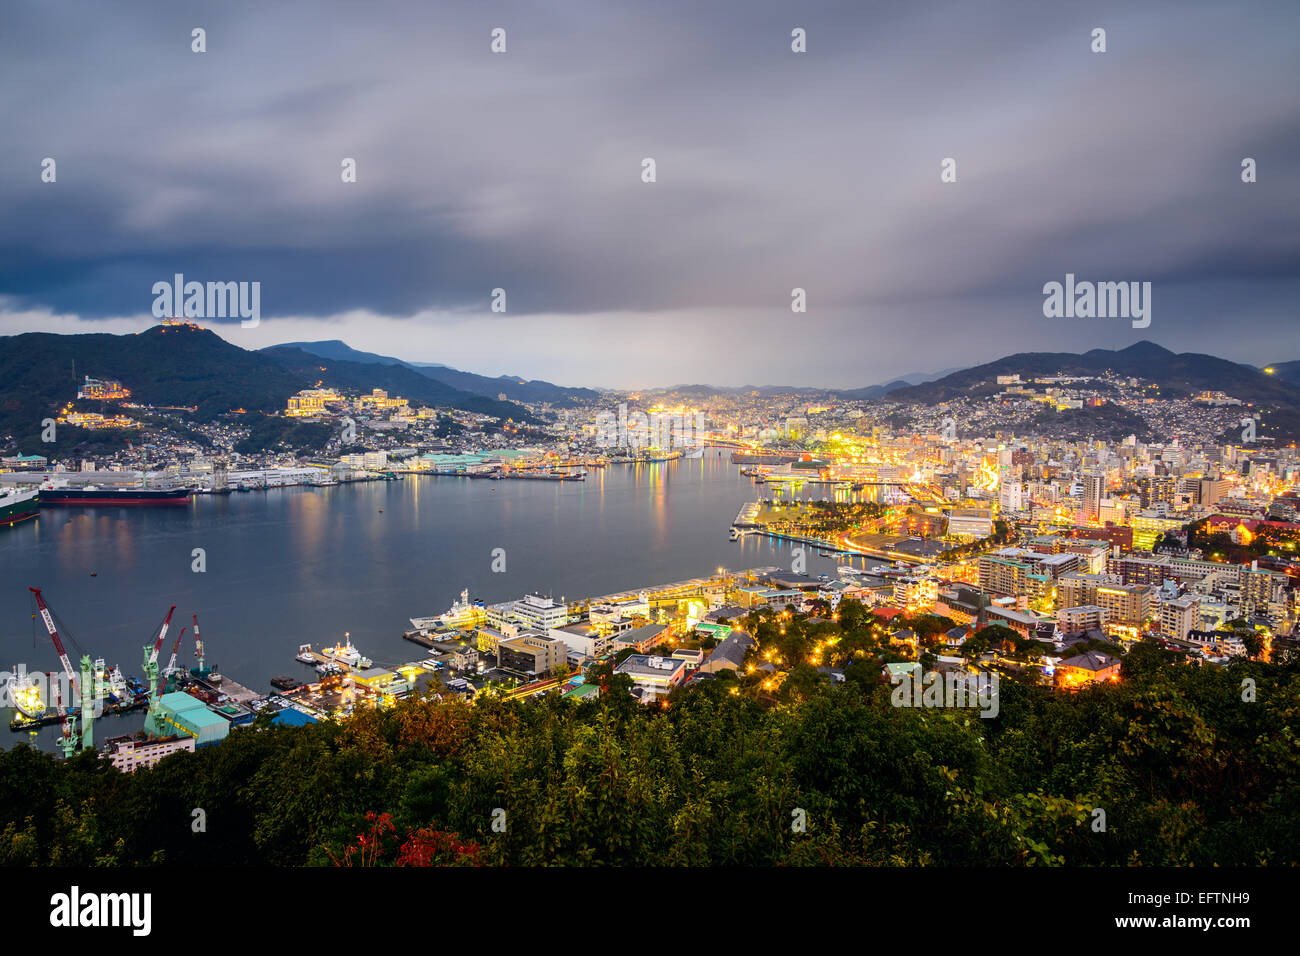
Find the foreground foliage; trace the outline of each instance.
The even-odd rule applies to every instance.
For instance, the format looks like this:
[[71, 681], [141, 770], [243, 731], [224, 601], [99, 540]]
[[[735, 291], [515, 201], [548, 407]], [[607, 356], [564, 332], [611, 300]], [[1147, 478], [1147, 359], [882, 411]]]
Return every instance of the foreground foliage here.
[[[479, 865], [1295, 865], [1300, 859], [1300, 668], [1246, 662], [1226, 668], [1174, 666], [1154, 658], [1127, 669], [1122, 683], [1069, 695], [1003, 682], [999, 716], [982, 720], [977, 712], [893, 708], [886, 686], [821, 684], [806, 696], [768, 707], [716, 680], [677, 694], [663, 711], [650, 711], [622, 696], [575, 704], [552, 696], [520, 703], [410, 701], [388, 712], [364, 712], [347, 721], [309, 727], [239, 729], [222, 745], [167, 758], [155, 769], [123, 775], [88, 753], [66, 763], [21, 746], [0, 755], [0, 861], [6, 864]], [[1241, 700], [1246, 677], [1256, 682], [1256, 700]], [[204, 810], [206, 829], [194, 833], [195, 808]]]

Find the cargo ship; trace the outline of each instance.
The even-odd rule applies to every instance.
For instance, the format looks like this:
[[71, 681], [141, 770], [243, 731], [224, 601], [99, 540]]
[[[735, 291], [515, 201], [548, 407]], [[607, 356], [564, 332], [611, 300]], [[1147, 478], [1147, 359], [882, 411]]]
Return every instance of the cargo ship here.
[[12, 525], [28, 518], [34, 517], [38, 514], [40, 501], [38, 490], [24, 490], [10, 489], [0, 491], [0, 526]]
[[187, 488], [151, 489], [138, 487], [116, 488], [104, 488], [91, 484], [80, 488], [70, 487], [66, 481], [46, 481], [38, 490], [40, 504], [47, 506], [176, 506], [183, 507], [188, 505], [191, 492]]

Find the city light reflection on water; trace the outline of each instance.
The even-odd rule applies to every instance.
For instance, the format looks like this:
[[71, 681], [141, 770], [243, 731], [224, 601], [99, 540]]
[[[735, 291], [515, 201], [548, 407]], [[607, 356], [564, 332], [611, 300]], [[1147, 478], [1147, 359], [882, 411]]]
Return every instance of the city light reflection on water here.
[[[31, 607], [28, 585], [39, 586], [80, 646], [139, 677], [143, 647], [171, 603], [182, 620], [199, 613], [209, 662], [239, 682], [262, 691], [273, 674], [309, 675], [292, 660], [298, 644], [338, 639], [344, 630], [377, 664], [393, 664], [421, 657], [420, 648], [401, 639], [410, 618], [446, 611], [463, 587], [488, 602], [511, 599], [533, 590], [573, 599], [712, 574], [719, 567], [790, 566], [791, 545], [756, 535], [731, 543], [728, 530], [742, 504], [770, 491], [742, 476], [725, 451], [710, 450], [705, 457], [648, 465], [614, 465], [592, 472], [586, 482], [486, 481], [426, 476], [332, 487], [280, 489], [195, 498], [187, 509], [46, 509], [37, 520], [0, 530], [0, 633], [5, 667], [24, 662], [32, 669], [57, 670], [58, 660]], [[837, 560], [808, 551], [808, 571], [833, 575]], [[804, 486], [785, 495], [840, 498], [829, 486]], [[100, 736], [131, 730], [137, 718], [114, 718]], [[506, 573], [491, 572], [492, 549], [506, 548]], [[192, 549], [204, 548], [206, 572], [192, 572]], [[193, 664], [193, 645], [186, 639], [180, 662]], [[11, 733], [4, 747], [27, 737]]]

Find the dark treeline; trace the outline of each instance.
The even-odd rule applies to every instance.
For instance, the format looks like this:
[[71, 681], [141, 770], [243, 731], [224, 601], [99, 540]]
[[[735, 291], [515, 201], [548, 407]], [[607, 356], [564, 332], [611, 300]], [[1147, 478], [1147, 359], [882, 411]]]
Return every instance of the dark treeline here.
[[[393, 709], [311, 727], [238, 729], [221, 745], [167, 758], [154, 769], [123, 775], [88, 753], [66, 763], [21, 745], [0, 755], [0, 860], [9, 865], [440, 863], [610, 865], [1295, 865], [1300, 859], [1300, 667], [1243, 662], [1227, 668], [1175, 666], [1152, 655], [1130, 655], [1122, 682], [1069, 695], [1003, 681], [998, 716], [982, 720], [978, 711], [894, 708], [886, 685], [821, 685], [803, 698], [770, 707], [739, 693], [727, 678], [677, 693], [663, 709], [647, 709], [621, 694], [579, 704], [550, 696], [521, 703], [408, 701]], [[194, 833], [195, 808], [204, 810], [206, 830]], [[1254, 681], [1255, 700], [1242, 700], [1246, 680]]]

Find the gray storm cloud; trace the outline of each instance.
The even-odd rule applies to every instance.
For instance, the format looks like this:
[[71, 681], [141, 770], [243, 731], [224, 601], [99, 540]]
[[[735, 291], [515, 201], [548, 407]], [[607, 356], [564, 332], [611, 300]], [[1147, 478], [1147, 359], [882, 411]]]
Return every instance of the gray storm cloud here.
[[[86, 321], [148, 313], [151, 283], [172, 276], [262, 282], [264, 317], [405, 316], [430, 360], [447, 361], [448, 331], [472, 367], [583, 377], [584, 364], [628, 349], [628, 313], [694, 317], [745, 366], [737, 380], [858, 384], [887, 378], [891, 368], [945, 367], [1031, 348], [1122, 347], [1136, 336], [1124, 329], [1043, 320], [1041, 286], [1064, 275], [1154, 283], [1154, 321], [1144, 335], [1170, 346], [1257, 361], [1299, 358], [1270, 351], [1291, 327], [1300, 258], [1297, 84], [1300, 8], [1286, 3], [1006, 4], [605, 3], [553, 4], [379, 2], [10, 5], [0, 37], [0, 293], [10, 313], [75, 315]], [[686, 355], [661, 381], [733, 379]], [[368, 349], [365, 321], [334, 319], [325, 333]], [[509, 320], [485, 318], [492, 288], [509, 290]], [[1242, 184], [1238, 164], [1247, 155], [1259, 161], [1259, 183]], [[789, 314], [792, 287], [808, 289], [809, 313]], [[807, 29], [808, 53], [790, 52], [790, 29]], [[489, 51], [491, 28], [507, 29], [507, 53]], [[58, 183], [40, 182], [40, 161], [56, 158]], [[207, 30], [207, 53], [190, 52], [191, 28]], [[340, 182], [342, 158], [357, 159], [357, 183]], [[1090, 31], [1107, 29], [1107, 53], [1090, 52]], [[657, 183], [640, 182], [642, 158], [656, 159]], [[940, 183], [942, 158], [956, 159], [957, 182]], [[561, 327], [569, 355], [548, 354]], [[771, 348], [794, 330], [800, 349]], [[485, 312], [480, 324], [450, 319]]]

